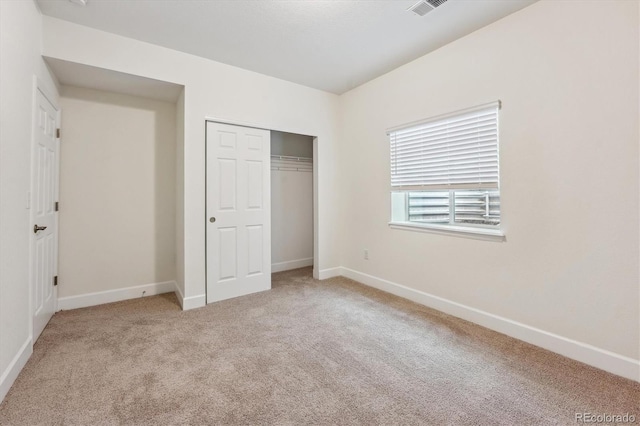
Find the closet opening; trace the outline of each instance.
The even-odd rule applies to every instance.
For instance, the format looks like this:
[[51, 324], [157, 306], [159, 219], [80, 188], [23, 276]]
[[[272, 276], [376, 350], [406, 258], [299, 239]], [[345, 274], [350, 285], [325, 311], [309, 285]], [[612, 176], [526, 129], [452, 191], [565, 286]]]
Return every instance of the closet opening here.
[[272, 130], [271, 135], [271, 251], [272, 273], [307, 267], [314, 266], [314, 137]]

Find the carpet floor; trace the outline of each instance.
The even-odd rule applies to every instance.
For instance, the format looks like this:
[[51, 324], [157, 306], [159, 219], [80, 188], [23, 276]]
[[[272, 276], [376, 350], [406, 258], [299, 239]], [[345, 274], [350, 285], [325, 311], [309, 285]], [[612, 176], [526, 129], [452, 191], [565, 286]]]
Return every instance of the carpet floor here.
[[5, 425], [330, 425], [513, 425], [576, 424], [575, 413], [634, 414], [640, 422], [640, 384], [604, 372], [481, 327], [340, 277], [320, 282], [312, 278], [310, 268], [273, 274], [273, 290], [182, 312], [174, 295], [168, 294], [57, 313], [34, 346], [34, 353], [0, 407], [0, 424]]

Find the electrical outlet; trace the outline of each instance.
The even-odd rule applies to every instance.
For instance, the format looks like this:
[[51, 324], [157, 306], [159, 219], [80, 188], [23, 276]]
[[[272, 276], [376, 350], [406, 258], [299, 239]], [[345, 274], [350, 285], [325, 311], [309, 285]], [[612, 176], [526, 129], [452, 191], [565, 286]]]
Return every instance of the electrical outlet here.
[[365, 249], [364, 252], [364, 258], [365, 260], [369, 260], [369, 253], [368, 249]]

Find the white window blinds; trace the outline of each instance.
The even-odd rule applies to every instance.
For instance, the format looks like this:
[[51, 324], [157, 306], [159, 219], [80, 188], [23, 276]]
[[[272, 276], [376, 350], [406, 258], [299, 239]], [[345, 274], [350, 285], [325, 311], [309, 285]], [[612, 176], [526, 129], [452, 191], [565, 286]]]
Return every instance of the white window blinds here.
[[430, 189], [472, 188], [497, 189], [499, 184], [498, 145], [498, 112], [500, 105], [499, 101], [493, 103], [394, 129], [389, 131], [391, 155], [391, 186], [396, 189]]

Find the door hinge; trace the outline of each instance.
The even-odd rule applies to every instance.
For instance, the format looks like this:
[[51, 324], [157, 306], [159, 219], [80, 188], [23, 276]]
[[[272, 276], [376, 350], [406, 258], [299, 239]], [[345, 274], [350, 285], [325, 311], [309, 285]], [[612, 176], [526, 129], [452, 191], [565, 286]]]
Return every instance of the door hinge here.
[[58, 284], [58, 276], [54, 276], [53, 283], [54, 286], [57, 286]]
[[56, 201], [54, 206], [54, 210], [57, 211], [59, 211], [59, 202]]
[[61, 135], [61, 130], [62, 129], [58, 128], [56, 130], [56, 138], [58, 138], [59, 139]]

